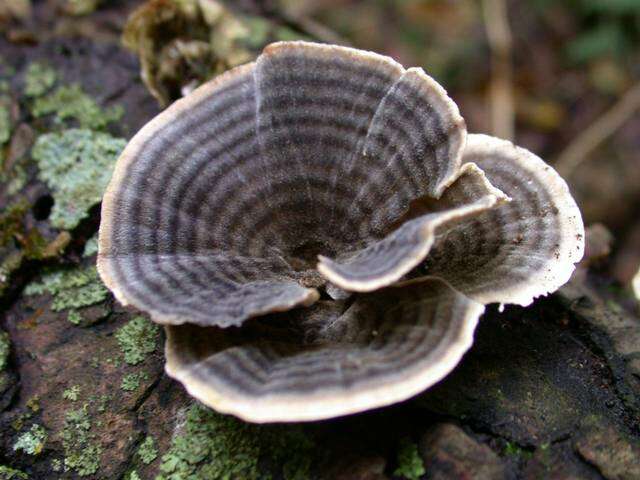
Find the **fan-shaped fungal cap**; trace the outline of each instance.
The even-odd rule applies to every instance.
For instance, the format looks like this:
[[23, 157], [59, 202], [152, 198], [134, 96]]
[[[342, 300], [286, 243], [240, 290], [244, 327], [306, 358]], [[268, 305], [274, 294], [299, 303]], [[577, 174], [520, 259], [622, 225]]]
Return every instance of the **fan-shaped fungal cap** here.
[[[486, 302], [526, 303], [565, 282], [583, 251], [580, 215], [563, 181], [539, 158], [506, 142], [480, 135], [467, 137], [464, 122], [444, 90], [420, 69], [406, 69], [387, 57], [348, 48], [300, 42], [282, 42], [268, 46], [256, 62], [229, 71], [173, 105], [142, 129], [123, 152], [103, 201], [98, 264], [102, 278], [120, 301], [147, 310], [155, 321], [167, 325], [167, 371], [204, 403], [253, 421], [311, 420], [350, 413], [403, 400], [438, 381], [456, 365], [471, 342], [473, 329]], [[339, 300], [318, 302], [322, 288]]]
[[323, 311], [326, 307], [320, 303], [311, 307], [311, 313], [301, 310], [286, 320], [273, 315], [247, 327], [243, 335], [232, 331], [187, 325], [167, 327], [167, 372], [182, 382], [193, 396], [223, 412], [229, 412], [254, 422], [312, 420], [342, 415], [390, 404], [417, 394], [449, 373], [472, 343], [475, 326], [484, 306], [453, 290], [442, 281], [427, 280], [360, 296], [346, 311]]
[[443, 277], [459, 291], [484, 304], [496, 302], [528, 305], [537, 297], [554, 291], [567, 282], [584, 253], [584, 228], [580, 212], [564, 180], [548, 165], [534, 154], [507, 141], [484, 135], [470, 134], [468, 138], [463, 160], [476, 163], [487, 176], [490, 182], [511, 197], [512, 201], [447, 226], [438, 237], [425, 263], [415, 273]]

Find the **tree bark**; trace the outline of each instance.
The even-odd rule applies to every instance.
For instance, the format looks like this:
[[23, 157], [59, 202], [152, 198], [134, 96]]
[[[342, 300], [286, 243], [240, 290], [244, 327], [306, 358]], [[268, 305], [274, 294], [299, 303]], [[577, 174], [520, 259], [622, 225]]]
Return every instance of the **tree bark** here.
[[[429, 391], [402, 404], [345, 418], [301, 425], [253, 426], [205, 410], [163, 373], [163, 333], [137, 311], [119, 306], [94, 275], [95, 251], [90, 250], [99, 222], [99, 206], [92, 206], [68, 231], [52, 225], [51, 214], [65, 200], [60, 185], [43, 180], [34, 149], [48, 133], [62, 137], [75, 127], [114, 139], [128, 139], [160, 109], [141, 81], [138, 59], [120, 45], [120, 32], [134, 2], [108, 2], [94, 13], [72, 19], [59, 15], [50, 2], [37, 4], [30, 18], [8, 24], [0, 43], [0, 103], [9, 114], [9, 139], [1, 145], [0, 230], [1, 293], [0, 304], [0, 335], [0, 478], [46, 479], [251, 478], [385, 479], [390, 478], [473, 478], [640, 479], [640, 324], [632, 301], [614, 292], [596, 275], [583, 270], [561, 291], [526, 308], [489, 309], [480, 322], [473, 347], [453, 373]], [[48, 110], [42, 105], [59, 89], [77, 84], [85, 97], [68, 99]], [[276, 34], [281, 27], [296, 30], [271, 7], [265, 20]], [[87, 98], [96, 105], [98, 118], [109, 117], [110, 108], [121, 106], [124, 114], [105, 124], [84, 114], [93, 108]], [[55, 82], [28, 73], [34, 63], [55, 70]], [[44, 93], [27, 93], [27, 78], [44, 84]], [[69, 111], [71, 103], [80, 101], [80, 111]]]

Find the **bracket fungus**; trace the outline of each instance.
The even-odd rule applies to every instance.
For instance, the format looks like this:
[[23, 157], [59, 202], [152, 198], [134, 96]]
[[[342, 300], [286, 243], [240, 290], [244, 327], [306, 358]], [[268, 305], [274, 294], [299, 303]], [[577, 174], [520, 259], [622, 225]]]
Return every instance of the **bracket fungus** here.
[[269, 45], [255, 62], [230, 70], [183, 98], [152, 120], [132, 139], [120, 157], [103, 201], [99, 241], [98, 269], [104, 281], [120, 302], [138, 307], [167, 329], [166, 368], [192, 395], [213, 408], [255, 422], [314, 420], [362, 411], [407, 399], [439, 381], [455, 367], [472, 343], [474, 329], [487, 302], [526, 304], [566, 283], [584, 250], [582, 217], [563, 179], [537, 156], [506, 141], [483, 135], [467, 135], [464, 121], [443, 88], [419, 68], [406, 69], [388, 57], [349, 48], [302, 42], [282, 42]]

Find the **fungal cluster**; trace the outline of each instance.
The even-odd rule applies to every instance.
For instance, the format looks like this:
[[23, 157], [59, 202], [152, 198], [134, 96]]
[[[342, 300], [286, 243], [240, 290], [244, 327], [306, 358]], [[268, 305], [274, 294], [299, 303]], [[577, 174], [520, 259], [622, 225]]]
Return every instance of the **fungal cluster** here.
[[455, 367], [472, 343], [474, 328], [487, 303], [526, 305], [566, 283], [584, 250], [582, 217], [563, 179], [537, 156], [506, 141], [483, 135], [467, 134], [464, 120], [444, 89], [419, 68], [406, 69], [388, 57], [349, 48], [303, 42], [282, 42], [269, 45], [255, 62], [228, 71], [171, 106], [145, 126], [124, 149], [103, 200], [98, 259], [99, 274], [120, 302], [141, 308], [166, 329], [166, 370], [195, 397], [213, 408], [255, 422], [317, 420], [361, 411], [405, 400], [439, 381]]

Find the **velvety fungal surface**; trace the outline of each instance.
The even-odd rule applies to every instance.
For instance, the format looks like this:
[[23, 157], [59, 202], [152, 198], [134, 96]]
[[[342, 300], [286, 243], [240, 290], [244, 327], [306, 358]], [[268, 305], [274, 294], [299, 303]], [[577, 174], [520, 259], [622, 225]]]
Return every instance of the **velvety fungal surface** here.
[[123, 304], [131, 304], [149, 313], [154, 321], [167, 327], [167, 373], [182, 382], [193, 396], [216, 409], [256, 422], [310, 420], [339, 416], [401, 401], [436, 383], [454, 368], [472, 343], [474, 327], [488, 302], [527, 304], [565, 283], [584, 252], [582, 216], [561, 177], [538, 157], [501, 139], [468, 134], [457, 107], [440, 85], [418, 68], [405, 69], [388, 57], [349, 48], [303, 42], [281, 42], [268, 46], [255, 62], [228, 71], [163, 111], [132, 139], [120, 157], [103, 200], [97, 265], [102, 279]]

